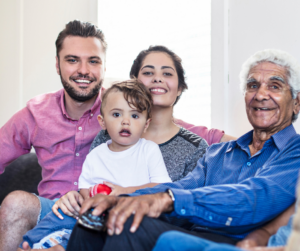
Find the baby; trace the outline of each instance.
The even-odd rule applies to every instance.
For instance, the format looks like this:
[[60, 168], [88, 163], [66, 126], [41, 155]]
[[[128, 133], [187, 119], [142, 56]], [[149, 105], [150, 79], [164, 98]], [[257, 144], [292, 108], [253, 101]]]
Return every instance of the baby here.
[[[103, 97], [98, 120], [101, 127], [107, 131], [111, 138], [108, 142], [100, 145], [92, 150], [87, 156], [82, 168], [82, 172], [79, 178], [79, 185], [80, 193], [84, 199], [89, 197], [89, 190], [97, 184], [105, 182], [113, 189], [111, 195], [118, 195], [122, 193], [130, 193], [142, 188], [155, 186], [159, 183], [172, 182], [167, 171], [158, 145], [153, 142], [141, 138], [141, 136], [148, 128], [151, 118], [151, 107], [152, 99], [151, 95], [144, 85], [137, 80], [133, 79], [115, 84], [106, 91]], [[65, 249], [72, 229], [76, 222], [75, 219], [64, 214], [60, 211], [63, 216], [63, 220], [59, 219], [52, 211], [33, 229], [28, 232], [23, 238], [23, 242], [20, 246], [20, 250], [24, 249], [29, 250], [30, 248], [39, 249], [51, 248], [58, 244], [62, 245], [55, 248]]]

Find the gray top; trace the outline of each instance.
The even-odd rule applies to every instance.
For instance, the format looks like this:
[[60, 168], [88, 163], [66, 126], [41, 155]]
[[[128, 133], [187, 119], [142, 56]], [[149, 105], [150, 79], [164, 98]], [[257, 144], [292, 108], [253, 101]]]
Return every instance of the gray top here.
[[[183, 178], [196, 167], [197, 162], [199, 158], [203, 156], [208, 146], [207, 142], [199, 136], [183, 128], [180, 128], [179, 132], [173, 137], [165, 143], [159, 145], [168, 173], [172, 181], [174, 182]], [[101, 130], [97, 135], [91, 145], [90, 151], [100, 144], [104, 143], [110, 139], [110, 137], [106, 130]]]

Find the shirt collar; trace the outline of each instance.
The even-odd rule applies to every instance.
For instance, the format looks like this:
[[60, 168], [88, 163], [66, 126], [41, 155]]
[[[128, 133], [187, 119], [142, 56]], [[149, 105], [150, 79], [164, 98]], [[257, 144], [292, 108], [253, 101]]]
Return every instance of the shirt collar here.
[[[274, 143], [279, 150], [282, 150], [293, 137], [297, 134], [292, 124], [291, 125], [271, 136], [271, 138], [265, 142], [264, 147]], [[248, 147], [248, 146], [251, 142], [253, 137], [253, 130], [252, 130], [242, 136], [235, 141], [233, 141], [234, 144], [230, 147], [234, 148], [238, 145], [242, 149], [246, 151], [247, 151]]]
[[[95, 114], [97, 111], [97, 109], [100, 109], [101, 102], [101, 98], [105, 89], [102, 87], [100, 90], [98, 95], [92, 107], [83, 114], [83, 117], [85, 117], [89, 115], [91, 113]], [[68, 118], [71, 119], [68, 115], [66, 110], [65, 107], [64, 98], [65, 92], [64, 94], [64, 89], [61, 89], [60, 92], [60, 103], [63, 115]]]

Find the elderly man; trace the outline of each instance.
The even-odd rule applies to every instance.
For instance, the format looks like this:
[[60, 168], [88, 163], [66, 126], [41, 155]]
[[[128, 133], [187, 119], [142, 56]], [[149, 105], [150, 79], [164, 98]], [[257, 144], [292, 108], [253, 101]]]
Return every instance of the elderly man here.
[[[82, 213], [94, 206], [93, 214], [98, 214], [111, 207], [107, 224], [107, 232], [96, 232], [77, 225], [72, 234], [67, 250], [151, 250], [159, 236], [163, 233], [171, 230], [175, 230], [219, 242], [234, 244], [250, 232], [258, 228], [278, 215], [295, 201], [295, 189], [300, 162], [300, 136], [296, 134], [292, 123], [297, 117], [300, 107], [300, 68], [297, 62], [287, 53], [275, 50], [267, 50], [256, 53], [245, 63], [241, 74], [246, 106], [246, 111], [253, 130], [244, 135], [237, 140], [219, 144], [215, 144], [208, 148], [205, 156], [199, 160], [196, 169], [179, 182], [163, 184], [150, 189], [140, 190], [128, 197], [119, 197], [99, 195], [84, 202], [81, 209]], [[178, 223], [178, 219], [184, 220], [182, 228], [174, 225]], [[161, 216], [170, 223], [165, 222], [160, 219], [153, 219]]]

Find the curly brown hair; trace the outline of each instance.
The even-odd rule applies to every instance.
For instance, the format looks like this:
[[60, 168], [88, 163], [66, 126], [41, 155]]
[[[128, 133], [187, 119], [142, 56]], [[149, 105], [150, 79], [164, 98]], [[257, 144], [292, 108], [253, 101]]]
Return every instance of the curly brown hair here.
[[114, 92], [112, 91], [122, 92], [126, 101], [131, 108], [135, 107], [134, 108], [138, 110], [137, 111], [141, 113], [144, 111], [148, 112], [147, 113], [147, 119], [151, 118], [152, 97], [149, 91], [145, 86], [145, 85], [135, 78], [132, 79], [116, 83], [106, 90], [102, 98], [102, 104], [101, 102], [100, 112], [103, 117], [103, 110], [107, 100], [109, 93]]

